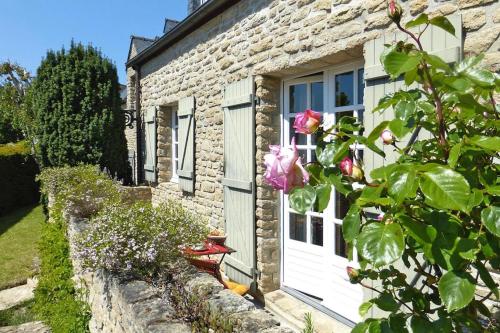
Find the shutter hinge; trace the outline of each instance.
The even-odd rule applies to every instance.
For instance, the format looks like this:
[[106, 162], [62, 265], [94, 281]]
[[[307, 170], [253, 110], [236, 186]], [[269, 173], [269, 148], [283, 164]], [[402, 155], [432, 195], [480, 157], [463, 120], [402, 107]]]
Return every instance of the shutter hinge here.
[[252, 268], [252, 273], [253, 277], [255, 280], [259, 280], [261, 277], [261, 273], [258, 269]]
[[252, 95], [254, 102], [256, 106], [260, 106], [261, 102], [261, 98], [255, 95]]

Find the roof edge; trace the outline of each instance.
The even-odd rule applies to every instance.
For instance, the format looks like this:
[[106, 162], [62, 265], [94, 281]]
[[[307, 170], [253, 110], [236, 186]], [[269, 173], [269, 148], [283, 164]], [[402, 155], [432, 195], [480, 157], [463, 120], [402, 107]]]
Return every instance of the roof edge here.
[[182, 39], [187, 35], [192, 32], [211, 19], [222, 13], [233, 5], [241, 1], [242, 0], [213, 0], [207, 2], [199, 7], [187, 17], [176, 25], [173, 29], [159, 38], [153, 41], [153, 43], [145, 49], [126, 62], [126, 68], [139, 66], [154, 57], [165, 49]]

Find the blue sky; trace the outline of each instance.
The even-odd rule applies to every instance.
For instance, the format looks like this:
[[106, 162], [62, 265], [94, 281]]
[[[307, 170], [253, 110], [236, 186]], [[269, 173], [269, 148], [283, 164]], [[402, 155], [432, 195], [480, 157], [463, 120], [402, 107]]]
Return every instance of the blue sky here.
[[59, 50], [63, 45], [68, 47], [71, 39], [86, 44], [90, 43], [98, 48], [116, 64], [121, 83], [125, 83], [125, 64], [130, 41], [130, 34], [149, 37], [162, 35], [164, 19], [168, 17], [173, 19], [182, 20], [187, 15], [187, 0], [145, 0], [141, 1], [127, 0], [0, 0], [0, 61], [9, 60], [16, 62], [34, 74], [43, 57], [48, 49]]

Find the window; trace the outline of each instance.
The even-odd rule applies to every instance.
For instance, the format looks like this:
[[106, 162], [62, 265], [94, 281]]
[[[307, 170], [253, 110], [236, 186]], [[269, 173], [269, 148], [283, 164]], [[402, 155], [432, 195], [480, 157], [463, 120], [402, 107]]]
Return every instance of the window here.
[[[305, 135], [296, 133], [293, 127], [296, 114], [302, 112], [307, 109], [311, 109], [318, 112], [324, 112], [324, 90], [323, 75], [314, 75], [301, 79], [295, 80], [286, 85], [285, 112], [285, 118], [286, 130], [284, 142], [285, 146], [289, 146], [291, 142], [292, 137], [295, 137], [295, 141], [303, 164], [310, 163], [315, 161], [316, 137], [320, 133], [313, 135]], [[308, 212], [306, 216], [296, 214], [290, 208], [288, 211], [288, 227], [289, 233], [288, 237], [293, 240], [322, 247], [323, 245], [323, 214], [316, 211]]]
[[[364, 71], [362, 65], [351, 65], [326, 71], [317, 75], [313, 75], [287, 81], [284, 86], [283, 143], [286, 147], [290, 145], [292, 137], [294, 137], [303, 164], [316, 162], [316, 152], [317, 138], [323, 134], [319, 131], [314, 135], [305, 135], [296, 133], [293, 127], [296, 114], [309, 108], [318, 112], [322, 112], [324, 124], [336, 124], [341, 118], [346, 116], [353, 117], [362, 123], [364, 109], [363, 100], [364, 81], [363, 77]], [[296, 214], [286, 203], [284, 208], [287, 237], [291, 240], [305, 244], [323, 247], [327, 247], [327, 250], [339, 257], [347, 258], [346, 243], [342, 236], [342, 221], [349, 208], [347, 199], [341, 194], [335, 191], [332, 195], [330, 205], [324, 212], [320, 213], [317, 208], [307, 212], [305, 216]], [[363, 159], [363, 146], [359, 144], [353, 144], [351, 148], [352, 154], [361, 163]], [[332, 226], [327, 228], [325, 224], [333, 222]], [[286, 197], [284, 202], [288, 203]]]
[[177, 109], [173, 109], [172, 112], [171, 126], [172, 148], [172, 176], [171, 181], [174, 182], [178, 182], [178, 177], [177, 173], [178, 165], [179, 158], [178, 157], [179, 146], [178, 137], [178, 124]]

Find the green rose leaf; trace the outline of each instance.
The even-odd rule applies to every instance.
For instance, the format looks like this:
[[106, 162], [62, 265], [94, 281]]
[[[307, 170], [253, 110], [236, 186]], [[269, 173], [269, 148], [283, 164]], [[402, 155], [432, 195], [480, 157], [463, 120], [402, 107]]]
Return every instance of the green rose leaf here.
[[396, 78], [400, 75], [417, 67], [421, 60], [423, 56], [419, 53], [415, 53], [407, 54], [393, 49], [387, 53], [383, 59], [384, 70], [394, 78]]
[[389, 124], [389, 128], [397, 138], [401, 139], [406, 135], [412, 130], [413, 126], [408, 127], [408, 122], [407, 122], [397, 118], [392, 120]]
[[482, 87], [490, 87], [494, 85], [495, 83], [495, 78], [494, 74], [486, 70], [484, 70], [476, 68], [469, 68], [463, 72], [463, 76], [464, 75], [469, 79], [478, 85]]
[[344, 239], [348, 242], [352, 242], [358, 235], [361, 221], [360, 216], [360, 207], [356, 205], [352, 205], [343, 220], [342, 229]]
[[335, 142], [328, 144], [322, 149], [318, 147], [316, 151], [316, 155], [319, 162], [325, 167], [332, 167], [336, 164], [333, 163], [333, 157], [338, 148], [338, 144]]
[[453, 35], [455, 35], [455, 28], [447, 18], [443, 16], [438, 16], [429, 20], [429, 24], [439, 27], [444, 30]]
[[451, 148], [448, 159], [448, 164], [449, 164], [451, 168], [455, 168], [456, 165], [460, 156], [462, 145], [462, 143], [458, 143]]
[[416, 109], [416, 103], [412, 100], [406, 101], [408, 100], [402, 100], [395, 105], [394, 109], [395, 115], [398, 119], [406, 121], [408, 119], [413, 116]]
[[316, 199], [316, 192], [314, 188], [310, 185], [306, 185], [302, 188], [296, 188], [291, 191], [289, 195], [289, 200], [291, 208], [300, 214], [304, 214], [308, 211], [312, 210], [314, 203]]
[[491, 206], [482, 210], [481, 215], [481, 220], [484, 225], [487, 229], [487, 230], [498, 237], [500, 237], [500, 207], [496, 206]]
[[420, 179], [420, 188], [424, 194], [429, 204], [437, 208], [443, 209], [460, 210], [466, 212], [470, 193], [470, 188], [466, 179], [459, 173], [443, 166], [436, 166], [428, 171], [423, 173]]
[[365, 302], [361, 304], [359, 308], [359, 313], [361, 317], [365, 316], [371, 308], [372, 308], [373, 304], [372, 302]]
[[500, 137], [496, 136], [497, 137], [478, 136], [474, 136], [474, 137], [470, 139], [470, 142], [478, 147], [494, 151], [500, 151]]
[[415, 19], [408, 22], [405, 26], [407, 29], [424, 24], [430, 23], [429, 22], [428, 15], [424, 13], [422, 14], [421, 14]]
[[327, 184], [321, 184], [316, 187], [316, 193], [318, 201], [318, 206], [319, 212], [323, 212], [329, 204], [331, 191], [331, 185]]
[[376, 267], [384, 266], [393, 262], [400, 258], [404, 249], [404, 239], [402, 230], [399, 224], [394, 223], [390, 224], [372, 223], [364, 227], [357, 239], [357, 248], [362, 257], [366, 259]]
[[450, 271], [441, 277], [438, 284], [439, 294], [446, 308], [449, 312], [461, 309], [468, 305], [474, 297], [475, 287], [474, 281], [472, 277], [469, 273]]
[[404, 199], [410, 197], [414, 197], [418, 186], [416, 186], [416, 172], [415, 168], [409, 165], [399, 165], [393, 169], [388, 179], [388, 189], [389, 195], [395, 199], [396, 203], [400, 203], [404, 201]]
[[386, 311], [393, 312], [398, 310], [400, 306], [399, 304], [390, 293], [386, 292], [383, 292], [376, 298], [372, 300], [377, 306], [379, 308], [384, 311]]

